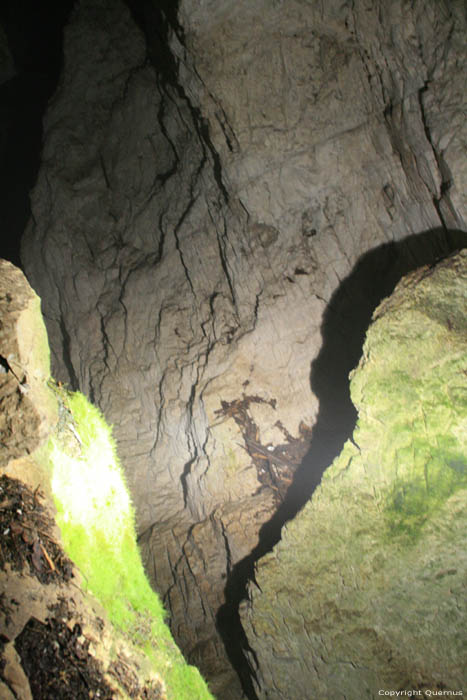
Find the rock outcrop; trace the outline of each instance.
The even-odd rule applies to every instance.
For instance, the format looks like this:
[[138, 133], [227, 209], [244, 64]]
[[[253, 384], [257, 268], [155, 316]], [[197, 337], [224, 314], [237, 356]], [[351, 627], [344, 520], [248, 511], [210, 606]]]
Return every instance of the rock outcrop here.
[[373, 698], [396, 691], [427, 697], [423, 691], [446, 695], [461, 694], [467, 680], [464, 657], [467, 610], [465, 535], [467, 528], [467, 321], [465, 315], [467, 295], [467, 250], [433, 267], [424, 267], [402, 279], [391, 296], [376, 309], [365, 343], [362, 360], [352, 376], [351, 393], [359, 414], [356, 430], [303, 510], [283, 529], [281, 542], [257, 564], [256, 585], [250, 585], [250, 602], [243, 606], [242, 619], [258, 668], [258, 696], [271, 699], [314, 698], [325, 700]]
[[[432, 0], [352, 3], [257, 0], [165, 3], [146, 0], [81, 0], [65, 31], [63, 75], [46, 117], [42, 167], [32, 198], [33, 216], [23, 241], [23, 260], [29, 279], [42, 297], [56, 377], [89, 395], [113, 425], [137, 510], [140, 539], [148, 571], [170, 609], [174, 634], [189, 659], [198, 663], [220, 699], [238, 698], [242, 691], [229, 662], [242, 674], [243, 691], [255, 697], [236, 608], [256, 559], [278, 540], [281, 524], [277, 508], [287, 520], [301, 507], [353, 428], [354, 413], [348, 399], [347, 374], [358, 362], [364, 332], [374, 307], [404, 273], [462, 246], [466, 219], [465, 195], [464, 42], [466, 25], [462, 2]], [[308, 449], [319, 411], [320, 434], [314, 433], [313, 466], [292, 500], [286, 493]]]
[[12, 460], [32, 452], [46, 439], [57, 416], [56, 404], [45, 385], [50, 375], [50, 353], [40, 309], [40, 300], [30, 287], [22, 273], [7, 261], [0, 260], [0, 416], [0, 468], [5, 468]]
[[[51, 381], [47, 337], [40, 310], [40, 301], [19, 269], [0, 259], [0, 356], [3, 370], [0, 375], [0, 530], [2, 534], [0, 550], [0, 695], [3, 700], [39, 700], [81, 698], [168, 700], [212, 700], [212, 696], [196, 668], [188, 667], [163, 620], [163, 607], [146, 579], [137, 546], [129, 494], [120, 473], [109, 430], [96, 408], [91, 406], [82, 394], [70, 395]], [[90, 488], [84, 488], [87, 473]]]

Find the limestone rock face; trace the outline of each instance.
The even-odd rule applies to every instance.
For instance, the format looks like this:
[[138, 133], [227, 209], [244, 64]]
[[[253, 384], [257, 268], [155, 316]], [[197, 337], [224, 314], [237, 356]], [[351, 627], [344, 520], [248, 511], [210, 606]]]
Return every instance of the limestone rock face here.
[[[267, 550], [263, 529], [282, 500], [307, 450], [319, 410], [327, 415], [323, 469], [338, 452], [352, 425], [345, 405], [347, 372], [358, 363], [362, 335], [374, 307], [403, 273], [459, 246], [465, 231], [465, 182], [464, 55], [465, 19], [462, 2], [326, 2], [252, 0], [208, 2], [181, 1], [177, 8], [148, 1], [83, 0], [76, 7], [65, 33], [65, 62], [61, 82], [46, 116], [42, 169], [32, 196], [33, 216], [22, 244], [26, 274], [42, 297], [56, 376], [88, 394], [113, 424], [138, 514], [142, 548], [156, 588], [166, 596], [176, 637], [190, 660], [195, 658], [220, 698], [238, 698], [241, 693], [215, 626], [225, 604], [233, 617], [243, 583], [236, 579], [241, 563]], [[348, 285], [346, 281], [363, 253], [375, 253]], [[330, 358], [320, 362], [322, 343], [332, 346]], [[240, 641], [228, 658], [243, 654]]]
[[430, 268], [424, 267], [401, 280], [394, 293], [377, 308], [364, 345], [364, 355], [351, 380], [351, 394], [360, 415], [353, 437], [324, 476], [311, 501], [282, 532], [282, 541], [258, 563], [257, 586], [250, 586], [251, 603], [243, 607], [242, 620], [259, 665], [260, 697], [279, 698], [317, 697], [327, 699], [377, 698], [380, 690], [462, 690], [467, 680], [464, 659], [465, 632], [467, 616], [465, 533], [467, 529], [467, 380], [465, 371], [467, 356], [467, 251]]
[[0, 467], [4, 467], [8, 462], [17, 457], [33, 451], [48, 435], [51, 424], [56, 416], [56, 406], [44, 386], [50, 374], [50, 359], [46, 332], [40, 310], [40, 300], [29, 285], [23, 273], [8, 261], [0, 260], [0, 432], [1, 436], [0, 449]]

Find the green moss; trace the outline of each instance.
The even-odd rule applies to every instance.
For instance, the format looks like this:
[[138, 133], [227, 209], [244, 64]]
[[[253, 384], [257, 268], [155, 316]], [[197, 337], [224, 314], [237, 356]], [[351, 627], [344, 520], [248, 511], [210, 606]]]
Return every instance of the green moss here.
[[444, 505], [445, 501], [460, 489], [467, 488], [467, 460], [461, 455], [454, 452], [445, 452], [440, 449], [431, 451], [418, 448], [418, 454], [414, 455], [413, 463], [414, 467], [411, 476], [396, 481], [386, 500], [386, 512], [389, 534], [403, 533], [415, 537], [419, 536], [422, 526], [427, 520], [431, 516]]
[[383, 495], [383, 506], [386, 525], [385, 540], [401, 534], [413, 541], [419, 537], [424, 526], [457, 490], [467, 488], [466, 443], [467, 424], [465, 367], [467, 359], [466, 346], [467, 337], [464, 330], [450, 331], [436, 312], [436, 302], [431, 306], [429, 315], [413, 309], [421, 301], [409, 295], [393, 313], [384, 316], [375, 321], [365, 345], [365, 357], [353, 377], [351, 387], [354, 402], [360, 410], [363, 439], [366, 447], [372, 445], [373, 458], [377, 455], [380, 474], [388, 486]]
[[48, 463], [52, 471], [52, 488], [57, 510], [57, 521], [60, 528], [65, 549], [82, 573], [84, 585], [104, 606], [113, 625], [132, 640], [147, 656], [154, 668], [165, 681], [169, 700], [206, 700], [212, 697], [197, 669], [186, 664], [165, 623], [165, 612], [159, 597], [151, 588], [145, 574], [136, 541], [134, 512], [116, 452], [111, 430], [96, 407], [92, 406], [81, 393], [70, 393], [55, 386], [55, 392], [59, 400], [61, 418], [57, 432], [35, 456], [39, 461]]

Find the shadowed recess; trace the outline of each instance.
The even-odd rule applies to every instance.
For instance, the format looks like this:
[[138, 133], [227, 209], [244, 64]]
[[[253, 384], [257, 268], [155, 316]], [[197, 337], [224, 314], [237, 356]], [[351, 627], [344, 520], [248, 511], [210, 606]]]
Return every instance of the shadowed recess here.
[[0, 86], [0, 193], [0, 219], [2, 227], [1, 244], [1, 256], [22, 268], [19, 254], [20, 240], [30, 215], [29, 193], [35, 183], [40, 164], [43, 128], [42, 121], [48, 102], [56, 88], [62, 64], [62, 41], [63, 29], [73, 6], [73, 0], [64, 0], [59, 3], [48, 0], [38, 3], [33, 0], [3, 0], [0, 4], [0, 23], [6, 34], [9, 49], [14, 61], [15, 74]]

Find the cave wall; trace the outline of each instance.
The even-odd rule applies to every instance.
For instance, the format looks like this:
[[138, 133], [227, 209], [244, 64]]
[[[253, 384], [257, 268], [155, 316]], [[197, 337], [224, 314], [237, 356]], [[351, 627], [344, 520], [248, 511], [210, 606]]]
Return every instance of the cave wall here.
[[[261, 544], [260, 532], [278, 506], [309, 447], [311, 431], [339, 372], [341, 385], [359, 357], [362, 335], [375, 305], [404, 272], [461, 246], [466, 228], [464, 143], [465, 17], [462, 2], [326, 2], [179, 2], [178, 11], [163, 2], [84, 0], [75, 8], [64, 34], [64, 70], [45, 119], [41, 172], [32, 195], [32, 217], [23, 240], [22, 257], [29, 280], [42, 298], [56, 377], [87, 393], [113, 425], [137, 510], [141, 545], [152, 582], [165, 597], [177, 641], [192, 662], [198, 663], [220, 698], [238, 698], [242, 692], [225, 654], [238, 667], [241, 649], [225, 649], [216, 627], [220, 607], [230, 603], [223, 625], [229, 627], [241, 585], [241, 565]], [[351, 428], [338, 390], [328, 406], [325, 428], [330, 463]], [[310, 378], [310, 369], [326, 343], [336, 357]], [[345, 288], [363, 253], [375, 251], [376, 255]], [[254, 693], [246, 671], [243, 688]]]

